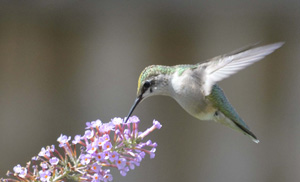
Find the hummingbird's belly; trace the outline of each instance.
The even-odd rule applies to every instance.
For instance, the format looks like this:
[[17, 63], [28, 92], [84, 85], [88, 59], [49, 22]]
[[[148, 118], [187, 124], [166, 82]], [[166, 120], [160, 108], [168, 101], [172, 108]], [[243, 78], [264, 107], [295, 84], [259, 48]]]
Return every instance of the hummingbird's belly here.
[[193, 116], [201, 120], [214, 120], [214, 118], [215, 110], [212, 112], [203, 112], [199, 113], [196, 115]]
[[184, 110], [185, 110], [191, 115], [201, 120], [214, 120], [214, 115], [217, 110], [217, 109], [213, 107], [211, 103], [208, 101], [204, 99], [206, 98], [199, 99], [199, 97], [195, 98], [189, 97], [190, 98], [180, 99], [175, 99], [181, 106]]
[[199, 108], [201, 109], [197, 108], [188, 110], [184, 109], [193, 116], [199, 119], [200, 120], [214, 120], [214, 115], [216, 111], [216, 109], [211, 107], [207, 107], [203, 108]]

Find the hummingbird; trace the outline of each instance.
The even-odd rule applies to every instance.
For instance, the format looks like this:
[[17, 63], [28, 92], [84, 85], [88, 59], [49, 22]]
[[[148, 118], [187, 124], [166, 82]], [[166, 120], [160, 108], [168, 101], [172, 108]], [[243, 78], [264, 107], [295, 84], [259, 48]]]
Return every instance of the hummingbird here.
[[211, 120], [229, 127], [234, 130], [238, 131], [251, 138], [256, 143], [260, 142], [254, 134], [235, 110], [226, 97], [224, 93], [217, 83], [248, 66], [262, 59], [273, 52], [284, 44], [282, 41], [277, 43], [261, 46], [254, 45], [243, 48], [224, 55], [218, 56], [202, 63], [192, 64], [185, 64], [172, 66], [156, 65], [152, 65], [145, 68], [141, 73], [138, 80], [137, 92], [137, 96], [125, 120], [125, 124], [138, 104], [145, 99], [151, 96], [160, 95], [169, 96], [175, 99], [179, 105], [191, 115], [200, 120]]

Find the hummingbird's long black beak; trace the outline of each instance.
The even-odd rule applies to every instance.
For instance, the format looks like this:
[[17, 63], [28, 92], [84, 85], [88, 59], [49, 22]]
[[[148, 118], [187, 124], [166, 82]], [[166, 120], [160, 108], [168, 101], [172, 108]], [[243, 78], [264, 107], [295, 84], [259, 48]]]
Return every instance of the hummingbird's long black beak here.
[[127, 117], [126, 118], [125, 122], [124, 122], [125, 124], [133, 112], [136, 107], [142, 99], [142, 94], [139, 96], [138, 96], [134, 102], [134, 103], [131, 108], [129, 112]]

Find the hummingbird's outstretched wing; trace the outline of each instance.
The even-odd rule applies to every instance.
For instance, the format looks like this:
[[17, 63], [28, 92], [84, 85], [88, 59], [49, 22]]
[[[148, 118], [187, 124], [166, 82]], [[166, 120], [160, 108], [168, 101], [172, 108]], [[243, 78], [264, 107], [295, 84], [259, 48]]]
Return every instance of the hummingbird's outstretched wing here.
[[251, 47], [247, 49], [235, 51], [235, 53], [232, 53], [228, 55], [219, 56], [212, 59], [207, 62], [200, 65], [204, 70], [205, 78], [204, 89], [205, 95], [209, 95], [211, 92], [212, 87], [215, 83], [224, 79], [235, 73], [240, 70], [260, 60], [280, 47], [285, 43], [282, 42], [278, 42], [280, 43], [276, 43], [258, 47]]

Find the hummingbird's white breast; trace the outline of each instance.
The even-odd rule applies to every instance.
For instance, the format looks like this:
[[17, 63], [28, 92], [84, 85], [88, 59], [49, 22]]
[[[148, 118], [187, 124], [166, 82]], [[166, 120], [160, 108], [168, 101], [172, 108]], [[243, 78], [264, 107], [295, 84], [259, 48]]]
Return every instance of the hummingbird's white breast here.
[[203, 87], [203, 81], [201, 77], [201, 73], [196, 73], [189, 69], [187, 69], [180, 75], [176, 71], [171, 78], [171, 84], [170, 82], [171, 90], [171, 96], [189, 113], [195, 117], [201, 120], [212, 120], [214, 116], [214, 113], [216, 110], [209, 101], [205, 97], [202, 87]]

